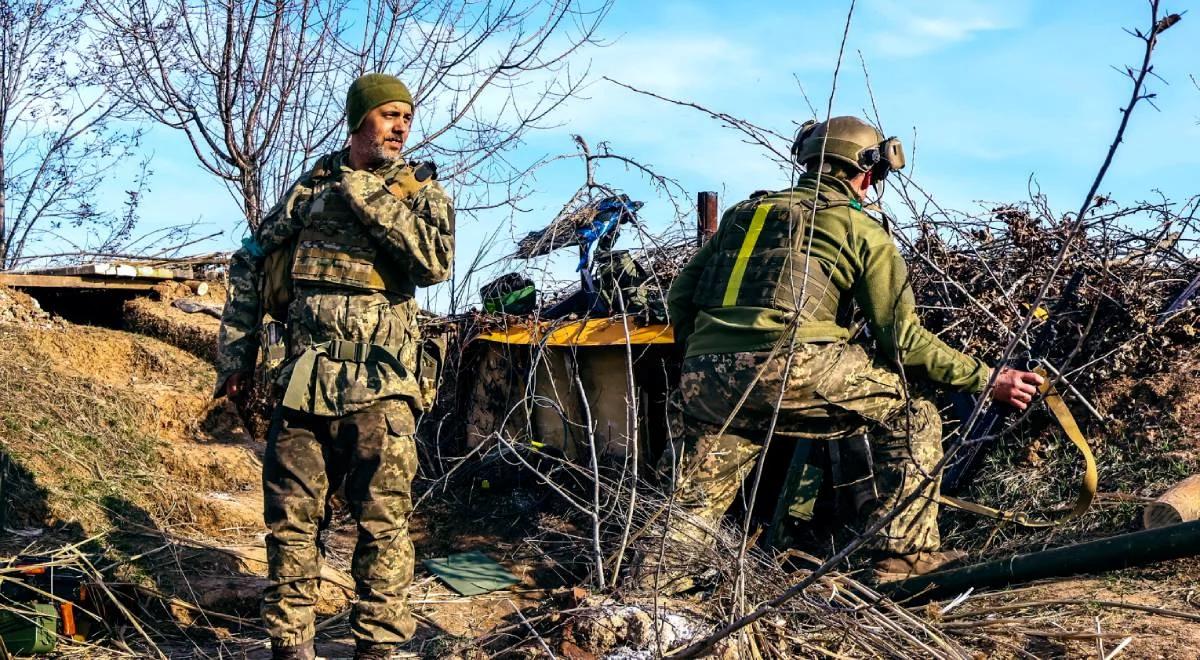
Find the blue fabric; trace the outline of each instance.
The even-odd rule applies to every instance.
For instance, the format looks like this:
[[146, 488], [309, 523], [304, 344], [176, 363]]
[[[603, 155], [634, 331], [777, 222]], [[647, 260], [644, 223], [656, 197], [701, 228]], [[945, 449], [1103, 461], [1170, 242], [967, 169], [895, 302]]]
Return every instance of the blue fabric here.
[[606, 198], [595, 204], [596, 215], [589, 225], [576, 230], [579, 245], [582, 246], [580, 259], [576, 272], [584, 271], [590, 266], [592, 249], [594, 245], [598, 240], [614, 231], [623, 222], [636, 220], [636, 211], [642, 207], [642, 202], [631, 201], [626, 194]]
[[263, 258], [265, 255], [261, 247], [257, 242], [254, 236], [248, 236], [241, 241], [241, 246], [252, 258], [259, 259]]

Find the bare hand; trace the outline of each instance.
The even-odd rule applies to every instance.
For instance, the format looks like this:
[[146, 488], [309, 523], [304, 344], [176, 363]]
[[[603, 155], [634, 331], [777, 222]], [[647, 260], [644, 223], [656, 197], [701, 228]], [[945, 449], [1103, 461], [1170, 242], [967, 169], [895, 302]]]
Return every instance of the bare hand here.
[[1044, 378], [1037, 373], [1007, 368], [1002, 368], [996, 379], [992, 392], [992, 396], [995, 401], [1008, 405], [1020, 411], [1025, 410], [1038, 392], [1038, 387], [1044, 382]]
[[224, 393], [227, 398], [240, 408], [244, 405], [246, 397], [249, 392], [249, 374], [245, 372], [235, 372], [226, 379], [224, 386]]

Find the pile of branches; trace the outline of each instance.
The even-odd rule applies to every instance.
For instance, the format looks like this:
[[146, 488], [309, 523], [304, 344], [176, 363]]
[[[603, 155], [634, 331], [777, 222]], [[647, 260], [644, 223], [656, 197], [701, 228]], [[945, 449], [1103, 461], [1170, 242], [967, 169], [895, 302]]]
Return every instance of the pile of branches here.
[[[1018, 345], [1018, 365], [1030, 345], [1045, 344], [1040, 357], [1061, 372], [1065, 383], [1059, 386], [1092, 445], [1099, 464], [1100, 497], [1092, 512], [1062, 527], [1036, 531], [1001, 525], [997, 531], [969, 515], [952, 513], [949, 537], [953, 545], [995, 557], [1038, 545], [1119, 533], [1137, 527], [1139, 507], [1200, 468], [1200, 452], [1194, 439], [1200, 418], [1189, 411], [1200, 398], [1194, 375], [1200, 367], [1200, 300], [1179, 301], [1200, 273], [1197, 255], [1199, 197], [1176, 203], [1165, 200], [1124, 205], [1102, 198], [1073, 237], [1074, 217], [1055, 214], [1043, 196], [1028, 202], [995, 206], [978, 215], [941, 211], [895, 233], [910, 267], [911, 279], [924, 324], [952, 346], [995, 365], [1023, 321], [1032, 314], [1034, 322]], [[1080, 471], [1079, 459], [1051, 415], [1037, 408], [1029, 417], [1012, 416], [996, 448], [990, 452], [966, 491], [967, 497], [1012, 510], [1041, 512], [1074, 498]], [[1058, 273], [1050, 275], [1056, 257], [1069, 240], [1068, 255]], [[1030, 307], [1047, 280], [1051, 287], [1037, 309]]]
[[[1050, 294], [1035, 316], [1046, 317], [1030, 330], [1033, 337], [1048, 331], [1054, 339], [1045, 358], [1065, 373], [1080, 391], [1093, 391], [1121, 376], [1141, 378], [1176, 369], [1183, 354], [1197, 346], [1198, 307], [1191, 303], [1170, 314], [1163, 313], [1200, 271], [1200, 262], [1196, 261], [1198, 197], [1179, 203], [1164, 201], [1123, 206], [1101, 199], [1086, 218], [1081, 233], [1069, 238], [1074, 218], [1056, 215], [1039, 195], [1030, 202], [998, 206], [977, 216], [946, 212], [925, 219], [899, 236], [911, 268], [912, 282], [925, 324], [949, 343], [994, 363], [1022, 320], [1031, 313], [1030, 306], [1043, 282], [1051, 278]], [[1082, 273], [1083, 281], [1067, 305], [1055, 305], [1074, 274]], [[1069, 239], [1069, 258], [1051, 279], [1054, 258]]]
[[[776, 557], [754, 543], [756, 536], [728, 520], [716, 527], [685, 514], [664, 491], [669, 475], [637, 475], [632, 457], [601, 456], [598, 461], [570, 461], [552, 452], [539, 451], [501, 431], [474, 456], [477, 465], [495, 465], [487, 473], [492, 489], [512, 487], [515, 471], [526, 475], [518, 488], [543, 505], [529, 515], [536, 521], [522, 542], [535, 556], [549, 560], [567, 584], [579, 585], [567, 603], [549, 599], [538, 609], [526, 610], [520, 622], [460, 644], [460, 655], [470, 648], [493, 657], [524, 657], [522, 653], [546, 650], [569, 657], [658, 657], [704, 639], [724, 623], [739, 618], [808, 576], [821, 560], [795, 551]], [[851, 574], [834, 571], [822, 576], [799, 597], [787, 601], [766, 618], [735, 635], [713, 639], [712, 653], [721, 658], [800, 657], [843, 657], [950, 658], [970, 656], [969, 648], [925, 616], [889, 601]], [[695, 580], [687, 595], [668, 596], [664, 588], [682, 575]], [[669, 529], [674, 541], [663, 545]], [[447, 493], [461, 492], [462, 488], [444, 488]], [[447, 481], [463, 476], [452, 472]]]

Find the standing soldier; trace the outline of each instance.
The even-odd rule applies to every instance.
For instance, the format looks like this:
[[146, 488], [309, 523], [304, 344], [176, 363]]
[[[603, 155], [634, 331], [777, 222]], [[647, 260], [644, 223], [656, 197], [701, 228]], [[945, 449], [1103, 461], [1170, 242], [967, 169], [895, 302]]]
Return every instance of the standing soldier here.
[[397, 644], [410, 638], [416, 627], [407, 607], [406, 590], [413, 576], [413, 549], [408, 532], [412, 481], [416, 468], [415, 417], [424, 402], [417, 380], [419, 335], [415, 289], [448, 280], [454, 254], [454, 214], [450, 197], [434, 179], [429, 165], [414, 167], [400, 157], [413, 120], [413, 100], [407, 88], [393, 76], [369, 73], [350, 84], [346, 104], [350, 147], [325, 156], [286, 193], [232, 259], [229, 274], [230, 287], [219, 340], [217, 395], [226, 394], [236, 401], [245, 398], [257, 353], [270, 368], [278, 397], [268, 437], [263, 470], [269, 580], [261, 608], [276, 658], [314, 658], [314, 612], [320, 569], [318, 534], [328, 513], [328, 496], [342, 484], [359, 532], [351, 566], [357, 594], [351, 618], [357, 658], [388, 658]]
[[[792, 189], [754, 196], [727, 210], [714, 237], [686, 265], [669, 291], [669, 307], [677, 341], [687, 341], [681, 391], [688, 434], [678, 458], [676, 499], [704, 525], [715, 526], [734, 499], [745, 476], [751, 472], [777, 402], [779, 409], [776, 432], [784, 438], [834, 439], [869, 433], [879, 497], [863, 512], [868, 522], [882, 518], [919, 487], [941, 458], [941, 420], [933, 402], [911, 394], [905, 377], [972, 393], [982, 392], [992, 372], [987, 365], [948, 346], [920, 325], [904, 261], [885, 228], [863, 211], [862, 200], [868, 188], [905, 163], [901, 145], [856, 117], [835, 117], [823, 123], [807, 122], [791, 147], [794, 160], [806, 170]], [[928, 572], [964, 556], [960, 552], [940, 552], [935, 478], [913, 505], [889, 522], [872, 542], [881, 578]], [[1034, 373], [1005, 369], [997, 376], [992, 398], [1024, 410], [1042, 379]], [[863, 313], [875, 345], [874, 355], [852, 337], [850, 316], [855, 305]], [[728, 432], [716, 434], [728, 420]]]

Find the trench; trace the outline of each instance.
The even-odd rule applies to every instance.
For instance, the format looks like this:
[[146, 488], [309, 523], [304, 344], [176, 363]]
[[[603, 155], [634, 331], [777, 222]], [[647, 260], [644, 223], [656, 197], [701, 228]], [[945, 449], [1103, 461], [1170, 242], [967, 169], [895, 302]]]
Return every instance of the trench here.
[[117, 329], [126, 329], [123, 317], [123, 307], [126, 302], [138, 297], [147, 295], [147, 291], [133, 290], [47, 288], [27, 288], [21, 290], [35, 299], [44, 310], [73, 324], [96, 326]]

